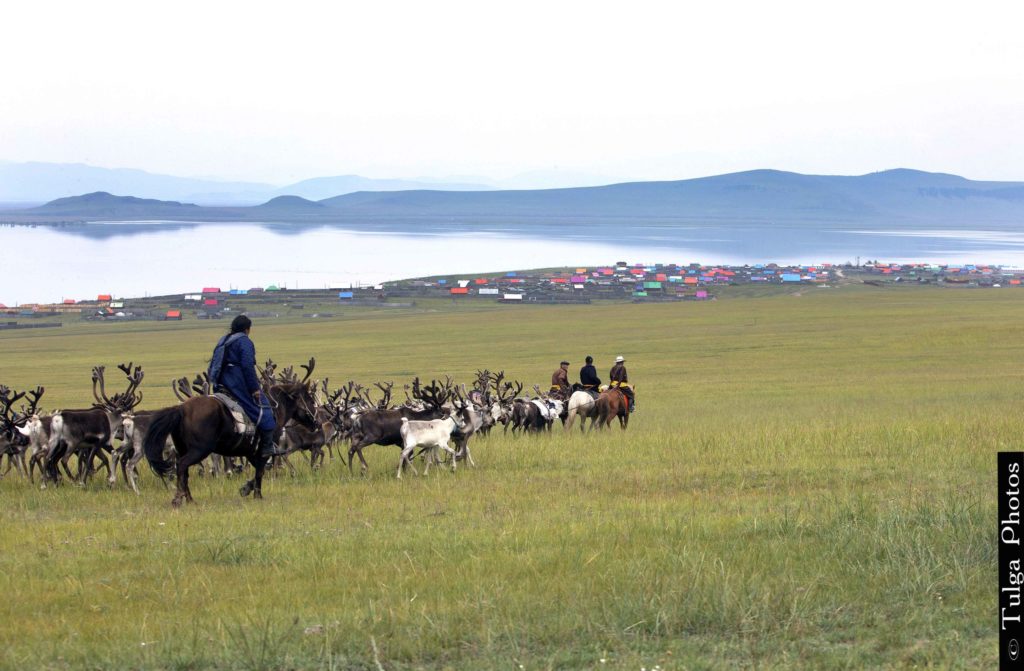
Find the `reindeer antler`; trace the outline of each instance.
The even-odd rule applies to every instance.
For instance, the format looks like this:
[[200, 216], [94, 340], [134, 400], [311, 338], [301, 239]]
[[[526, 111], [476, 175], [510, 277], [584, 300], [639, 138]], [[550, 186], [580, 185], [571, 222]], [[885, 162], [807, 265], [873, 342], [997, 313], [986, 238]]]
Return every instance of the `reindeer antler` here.
[[307, 365], [301, 365], [300, 367], [306, 370], [306, 374], [300, 382], [304, 384], [309, 380], [315, 368], [315, 358], [311, 357]]
[[420, 387], [419, 382], [419, 378], [414, 379], [414, 397], [419, 399], [438, 410], [448, 401], [451, 395], [451, 379], [449, 378], [444, 386], [438, 385], [437, 380], [432, 380], [431, 385], [426, 387]]
[[272, 359], [268, 359], [264, 367], [259, 369], [260, 376], [265, 385], [271, 385], [276, 382], [275, 373], [277, 365]]
[[28, 408], [22, 405], [22, 412], [23, 416], [28, 417], [35, 415], [38, 411], [38, 405], [40, 400], [45, 392], [45, 388], [41, 386], [37, 386], [36, 390], [28, 392], [29, 402]]
[[171, 381], [171, 386], [173, 392], [180, 402], [184, 402], [192, 397], [192, 389], [189, 385], [187, 377], [182, 377]]
[[141, 403], [143, 396], [142, 392], [135, 393], [142, 381], [144, 374], [141, 365], [133, 367], [133, 362], [130, 362], [126, 365], [122, 363], [118, 367], [128, 378], [128, 386], [125, 392], [119, 396], [121, 396], [120, 408], [124, 411], [130, 411]]
[[378, 382], [374, 385], [383, 392], [383, 397], [377, 404], [378, 409], [382, 410], [388, 408], [390, 403], [394, 381], [383, 383]]

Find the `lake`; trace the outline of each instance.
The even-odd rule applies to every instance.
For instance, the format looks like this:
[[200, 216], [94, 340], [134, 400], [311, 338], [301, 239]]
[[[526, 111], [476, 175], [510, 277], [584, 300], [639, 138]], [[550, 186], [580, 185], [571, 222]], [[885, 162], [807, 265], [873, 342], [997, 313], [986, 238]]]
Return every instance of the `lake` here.
[[0, 286], [0, 303], [51, 302], [66, 299], [92, 299], [105, 292], [124, 297], [194, 292], [205, 286], [245, 289], [272, 284], [290, 288], [348, 287], [416, 276], [484, 272], [542, 267], [608, 265], [616, 262], [733, 264], [756, 263], [841, 263], [877, 259], [895, 262], [978, 263], [1024, 266], [1024, 231], [918, 230], [897, 231], [791, 228], [768, 226], [701, 226], [643, 222], [589, 226], [431, 226], [429, 230], [377, 226], [361, 229], [272, 223], [200, 224], [177, 222], [115, 222], [56, 227], [0, 226], [0, 247], [5, 281]]

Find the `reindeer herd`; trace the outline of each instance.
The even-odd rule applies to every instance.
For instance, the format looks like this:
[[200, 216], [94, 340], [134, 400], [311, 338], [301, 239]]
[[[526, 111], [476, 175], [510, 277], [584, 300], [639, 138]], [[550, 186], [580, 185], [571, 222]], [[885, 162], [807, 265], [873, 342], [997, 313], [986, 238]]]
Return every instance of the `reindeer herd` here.
[[[488, 434], [498, 423], [511, 434], [546, 432], [560, 419], [567, 431], [579, 415], [581, 429], [586, 418], [591, 418], [590, 428], [609, 426], [616, 415], [624, 429], [629, 416], [609, 391], [597, 398], [578, 390], [569, 398], [543, 392], [534, 384], [534, 395], [523, 395], [524, 383], [506, 379], [504, 372], [478, 371], [472, 384], [458, 383], [450, 377], [425, 384], [418, 377], [402, 387], [405, 398], [396, 403], [394, 382], [377, 382], [367, 387], [351, 381], [332, 391], [328, 380], [314, 381], [315, 359], [310, 359], [303, 378], [290, 366], [280, 370], [272, 360], [258, 369], [263, 394], [270, 400], [278, 425], [276, 441], [285, 452], [266, 467], [296, 471], [289, 457], [302, 453], [315, 471], [337, 447], [352, 473], [354, 457], [358, 457], [362, 475], [369, 469], [363, 450], [370, 445], [397, 446], [400, 450], [396, 471], [398, 479], [422, 457], [426, 476], [431, 466], [447, 463], [454, 472], [460, 460], [475, 466], [470, 450], [471, 439]], [[118, 470], [133, 491], [138, 494], [138, 463], [145, 457], [159, 476], [177, 474], [176, 505], [193, 500], [188, 487], [188, 470], [193, 465], [216, 476], [243, 472], [247, 459], [257, 474], [242, 487], [242, 496], [254, 493], [259, 497], [264, 463], [254, 459], [251, 429], [216, 398], [206, 374], [172, 380], [171, 388], [181, 404], [158, 410], [141, 410], [143, 367], [130, 362], [116, 367], [124, 375], [124, 388], [109, 396], [103, 365], [92, 368], [92, 407], [42, 412], [43, 387], [20, 393], [0, 384], [0, 479], [14, 470], [33, 483], [38, 469], [43, 487], [68, 479], [80, 485], [104, 469], [109, 486], [116, 486]], [[340, 450], [347, 443], [347, 455]]]

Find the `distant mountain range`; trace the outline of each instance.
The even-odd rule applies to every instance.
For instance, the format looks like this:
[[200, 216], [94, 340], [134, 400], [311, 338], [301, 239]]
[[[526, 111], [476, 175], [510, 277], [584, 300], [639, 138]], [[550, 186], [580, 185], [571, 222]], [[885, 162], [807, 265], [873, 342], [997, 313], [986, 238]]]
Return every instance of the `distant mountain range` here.
[[194, 204], [97, 193], [55, 200], [42, 206], [0, 213], [0, 221], [31, 223], [116, 220], [225, 221], [260, 221], [357, 225], [396, 221], [403, 225], [456, 224], [468, 228], [503, 222], [545, 225], [600, 223], [633, 226], [645, 221], [657, 224], [752, 225], [812, 227], [863, 226], [878, 230], [912, 227], [960, 227], [972, 229], [1024, 227], [1024, 182], [976, 182], [953, 175], [899, 169], [859, 176], [819, 176], [769, 170], [759, 170], [679, 181], [621, 183], [607, 186], [538, 190], [500, 191], [451, 191], [443, 190], [363, 191], [314, 200], [292, 195], [275, 197], [258, 206], [209, 207]]
[[20, 163], [0, 162], [0, 203], [42, 203], [65, 197], [94, 192], [107, 192], [153, 199], [193, 202], [208, 205], [255, 205], [279, 195], [292, 195], [315, 200], [363, 190], [386, 191], [421, 189], [471, 190], [493, 188], [489, 185], [447, 181], [430, 181], [374, 179], [353, 175], [313, 178], [282, 187], [263, 183], [237, 182], [185, 178], [151, 173], [135, 169], [109, 169], [80, 164], [63, 164], [36, 162]]

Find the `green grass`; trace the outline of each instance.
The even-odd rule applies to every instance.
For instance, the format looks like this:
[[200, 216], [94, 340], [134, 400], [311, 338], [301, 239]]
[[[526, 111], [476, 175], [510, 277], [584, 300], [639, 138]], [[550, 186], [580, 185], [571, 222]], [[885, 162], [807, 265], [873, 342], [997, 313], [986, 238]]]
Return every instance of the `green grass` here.
[[[396, 448], [368, 447], [369, 478], [350, 477], [336, 460], [322, 473], [277, 477], [265, 484], [263, 503], [238, 498], [238, 481], [193, 477], [197, 506], [173, 512], [170, 492], [146, 472], [141, 497], [100, 483], [41, 491], [11, 474], [0, 483], [0, 664], [8, 668], [329, 669], [495, 668], [984, 668], [996, 665], [994, 495], [995, 451], [1019, 448], [1024, 292], [849, 288], [735, 298], [700, 304], [547, 306], [439, 305], [403, 314], [349, 313], [337, 320], [257, 322], [253, 335], [260, 357], [297, 364], [316, 354], [318, 373], [335, 381], [466, 375], [483, 366], [542, 384], [564, 356], [576, 367], [589, 352], [605, 375], [615, 354], [625, 354], [640, 404], [627, 433], [518, 438], [495, 435], [472, 445], [478, 466], [395, 481]], [[56, 332], [0, 332], [0, 382], [21, 388], [44, 383], [48, 408], [89, 404], [89, 367], [131, 359], [145, 364], [146, 407], [171, 403], [170, 379], [202, 368], [223, 323], [73, 325]]]

